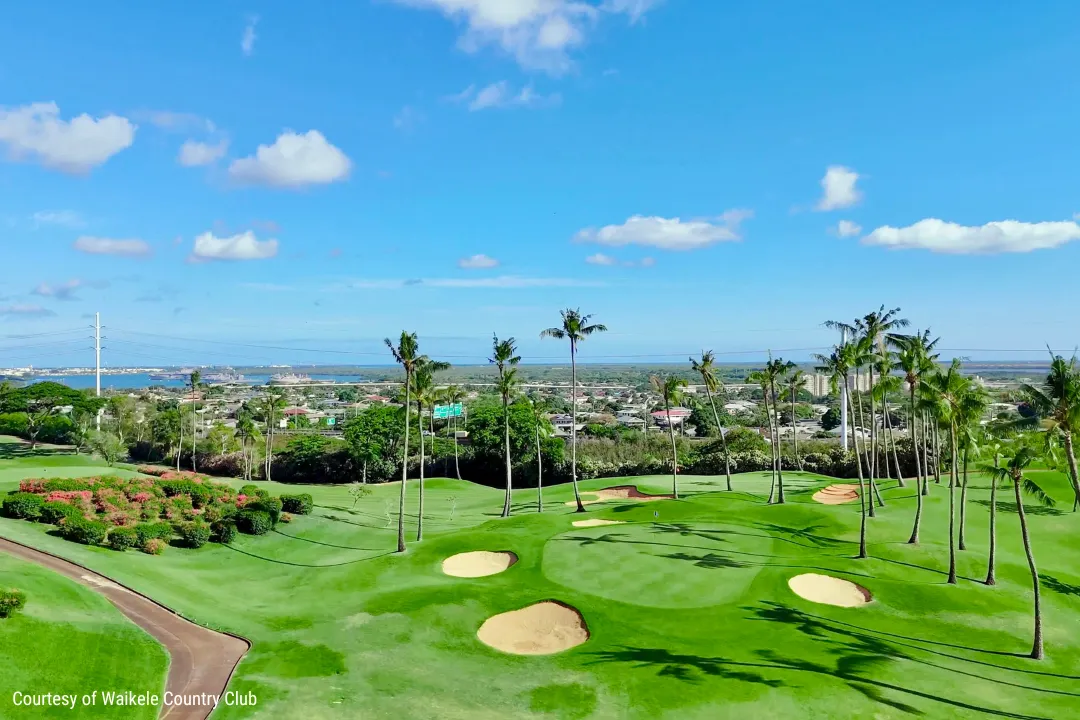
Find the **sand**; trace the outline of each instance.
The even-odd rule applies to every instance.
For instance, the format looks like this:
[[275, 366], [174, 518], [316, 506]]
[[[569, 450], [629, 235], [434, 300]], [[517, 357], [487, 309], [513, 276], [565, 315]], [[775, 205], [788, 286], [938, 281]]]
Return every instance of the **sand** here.
[[518, 610], [502, 613], [488, 618], [477, 632], [478, 639], [487, 645], [503, 652], [520, 655], [545, 655], [557, 653], [583, 644], [590, 636], [584, 619], [576, 609], [555, 601], [544, 601]]
[[823, 504], [832, 505], [844, 504], [858, 499], [859, 495], [859, 486], [852, 484], [833, 484], [817, 492], [812, 496], [813, 500]]
[[869, 591], [856, 584], [846, 580], [829, 576], [811, 573], [794, 576], [788, 582], [790, 589], [796, 594], [803, 598], [812, 602], [850, 608], [865, 605], [871, 601], [872, 597]]
[[457, 577], [472, 578], [483, 577], [501, 573], [517, 562], [518, 558], [513, 552], [503, 551], [496, 552], [486, 551], [474, 551], [454, 555], [445, 559], [442, 564], [442, 570], [445, 574]]
[[[611, 487], [595, 491], [590, 491], [582, 495], [595, 495], [596, 499], [582, 500], [582, 504], [585, 505], [612, 500], [624, 500], [649, 501], [667, 499], [672, 499], [673, 495], [668, 494], [658, 495], [651, 495], [642, 493], [633, 485]], [[576, 506], [576, 502], [573, 500], [565, 502], [566, 506]]]
[[621, 524], [625, 524], [624, 521], [619, 521], [600, 519], [590, 519], [586, 520], [575, 521], [571, 524], [575, 527], [591, 527]]

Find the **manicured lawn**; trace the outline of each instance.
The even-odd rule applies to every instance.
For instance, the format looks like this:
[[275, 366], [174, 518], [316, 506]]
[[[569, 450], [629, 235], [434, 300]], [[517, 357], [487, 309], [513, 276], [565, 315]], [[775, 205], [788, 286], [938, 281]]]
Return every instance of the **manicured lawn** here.
[[[1016, 522], [1005, 492], [999, 519], [999, 586], [983, 587], [987, 540], [986, 479], [975, 476], [969, 506], [968, 550], [959, 555], [960, 586], [947, 586], [947, 489], [934, 484], [925, 511], [922, 546], [906, 546], [914, 510], [915, 492], [887, 483], [886, 506], [869, 525], [870, 560], [857, 561], [858, 503], [830, 507], [812, 502], [811, 493], [829, 483], [828, 478], [792, 475], [787, 506], [767, 506], [768, 477], [761, 473], [737, 476], [733, 493], [724, 492], [722, 478], [681, 477], [679, 501], [599, 503], [584, 516], [624, 521], [622, 525], [574, 529], [569, 485], [546, 490], [546, 512], [535, 514], [535, 490], [515, 492], [515, 516], [500, 520], [501, 491], [452, 480], [428, 481], [424, 541], [394, 555], [397, 484], [382, 486], [354, 505], [345, 487], [304, 487], [316, 497], [317, 510], [262, 538], [240, 537], [232, 547], [209, 545], [197, 551], [170, 548], [160, 557], [79, 546], [45, 534], [46, 526], [0, 519], [0, 534], [72, 558], [160, 600], [196, 621], [248, 637], [254, 646], [238, 670], [230, 689], [256, 692], [264, 718], [348, 718], [878, 718], [1075, 717], [1080, 701], [1080, 515], [1071, 514], [1070, 491], [1062, 475], [1041, 470], [1040, 478], [1061, 505], [1054, 511], [1031, 508], [1032, 537], [1043, 577], [1047, 659], [1040, 663], [1023, 658], [1031, 643], [1031, 589]], [[486, 617], [549, 598], [581, 610], [592, 635], [585, 645], [545, 658], [505, 655], [479, 643], [475, 633]], [[791, 593], [787, 580], [807, 571], [853, 580], [873, 592], [875, 602], [855, 610], [814, 604]], [[442, 575], [440, 561], [459, 551], [513, 550], [520, 561], [501, 574], [475, 580]], [[670, 476], [583, 482], [583, 490], [633, 483], [645, 492], [670, 492]], [[15, 476], [41, 474], [32, 467], [5, 470], [0, 490], [11, 489]], [[245, 708], [220, 708], [214, 718], [248, 717]], [[417, 485], [411, 481], [408, 508], [415, 514]], [[296, 492], [302, 488], [270, 484], [271, 493]]]
[[16, 691], [31, 695], [48, 693], [71, 694], [122, 688], [142, 688], [162, 694], [168, 661], [167, 653], [155, 640], [127, 619], [103, 597], [71, 580], [45, 569], [0, 553], [0, 584], [21, 588], [27, 595], [28, 603], [25, 609], [0, 623], [0, 718], [46, 718], [65, 717], [132, 718], [152, 719], [158, 714], [154, 708], [78, 707], [74, 712], [68, 708], [12, 707], [12, 693]]

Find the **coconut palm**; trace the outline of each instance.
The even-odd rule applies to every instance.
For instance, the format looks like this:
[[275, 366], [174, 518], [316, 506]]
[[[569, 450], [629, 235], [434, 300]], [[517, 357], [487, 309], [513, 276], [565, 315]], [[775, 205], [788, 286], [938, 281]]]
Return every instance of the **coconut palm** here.
[[1030, 658], [1041, 660], [1044, 656], [1041, 609], [1040, 582], [1032, 548], [1023, 501], [1022, 494], [1030, 495], [1046, 507], [1052, 507], [1055, 503], [1040, 486], [1023, 473], [1038, 457], [1038, 453], [1030, 446], [1022, 445], [1013, 452], [1004, 466], [986, 465], [982, 469], [990, 475], [994, 484], [1008, 482], [1012, 483], [1024, 547], [1032, 582], [1034, 597], [1034, 637]]
[[667, 420], [673, 455], [673, 497], [679, 499], [677, 483], [678, 465], [677, 450], [674, 431], [674, 422], [670, 412], [673, 404], [677, 405], [682, 401], [683, 390], [687, 385], [686, 380], [672, 375], [663, 378], [654, 375], [650, 377], [650, 383], [653, 388], [664, 400], [665, 416]]
[[768, 424], [770, 451], [771, 455], [770, 472], [770, 489], [767, 504], [773, 504], [775, 496], [776, 480], [777, 471], [775, 449], [777, 443], [773, 433], [772, 415], [770, 410], [768, 378], [763, 369], [748, 373], [747, 380], [758, 384], [762, 391], [764, 410]]
[[585, 512], [578, 489], [576, 467], [577, 411], [577, 393], [576, 354], [578, 344], [592, 334], [607, 331], [607, 326], [597, 323], [590, 324], [593, 315], [581, 313], [580, 309], [566, 309], [561, 311], [562, 325], [541, 331], [540, 336], [558, 339], [568, 339], [570, 343], [570, 354], [572, 370], [572, 388], [571, 469], [573, 487], [577, 506], [577, 512]]
[[1074, 448], [1074, 435], [1080, 431], [1080, 371], [1075, 354], [1068, 362], [1061, 356], [1053, 356], [1048, 376], [1040, 388], [1025, 383], [1021, 388], [1038, 415], [1044, 418], [1043, 424], [1047, 430], [1059, 431], [1068, 464], [1068, 473], [1074, 492], [1073, 512], [1080, 508], [1080, 482]]
[[801, 472], [803, 469], [802, 460], [799, 454], [798, 447], [796, 421], [796, 408], [799, 394], [806, 382], [806, 373], [802, 370], [796, 368], [786, 377], [784, 394], [791, 404], [791, 424], [793, 439], [793, 449], [797, 465]]
[[189, 374], [189, 386], [191, 390], [192, 406], [192, 470], [197, 472], [196, 461], [197, 422], [197, 413], [196, 392], [201, 386], [201, 373], [197, 368]]
[[966, 506], [970, 456], [979, 452], [979, 444], [984, 434], [981, 421], [989, 405], [990, 399], [986, 390], [975, 383], [969, 381], [961, 403], [957, 426], [959, 435], [958, 440], [961, 454], [962, 472], [958, 541], [958, 548], [966, 551]]
[[[882, 304], [878, 311], [873, 311], [856, 321], [856, 326], [868, 342], [872, 356], [881, 356], [886, 354], [887, 343], [896, 335], [893, 331], [899, 328], [907, 327], [910, 322], [906, 319], [898, 317], [901, 308], [886, 309]], [[876, 412], [873, 394], [871, 392], [871, 483], [877, 469]], [[870, 388], [874, 387], [874, 357], [868, 367]]]
[[[776, 503], [781, 504], [785, 503], [785, 498], [783, 484], [779, 424], [779, 416], [777, 387], [783, 384], [788, 373], [797, 367], [791, 362], [786, 362], [779, 358], [773, 359], [771, 355], [764, 369], [750, 373], [747, 378], [762, 385], [766, 398], [766, 411], [770, 424], [770, 433], [775, 438], [772, 444], [773, 463], [776, 473]], [[770, 399], [772, 404], [772, 412], [768, 411]], [[770, 492], [770, 503], [772, 500], [772, 492]]]
[[848, 406], [848, 413], [850, 420], [859, 485], [860, 513], [860, 546], [858, 558], [867, 558], [866, 530], [867, 510], [862, 464], [859, 459], [859, 440], [854, 427], [854, 414], [851, 408], [850, 375], [856, 356], [856, 351], [852, 343], [845, 343], [835, 347], [830, 355], [815, 354], [815, 358], [820, 364], [815, 370], [829, 376], [832, 391], [836, 394], [838, 387], [843, 387]]
[[[991, 422], [987, 429], [983, 442], [980, 447], [980, 457], [992, 456], [992, 466], [995, 470], [999, 467], [1001, 454], [1006, 448], [1003, 438], [1012, 431], [1011, 423]], [[989, 503], [989, 532], [987, 573], [985, 581], [985, 585], [996, 585], [996, 555], [997, 535], [996, 530], [997, 508], [997, 491], [999, 483], [992, 479]]]
[[879, 378], [877, 384], [873, 389], [873, 395], [881, 402], [882, 412], [882, 444], [884, 448], [884, 461], [883, 466], [886, 478], [889, 478], [889, 456], [891, 447], [893, 460], [899, 487], [906, 487], [899, 462], [888, 404], [890, 395], [899, 392], [903, 381], [899, 376], [880, 372], [891, 368], [891, 358], [887, 355], [879, 356]]
[[724, 430], [720, 423], [714, 396], [722, 387], [721, 383], [716, 374], [714, 353], [710, 351], [703, 351], [700, 360], [689, 358], [693, 371], [700, 374], [707, 393], [710, 404], [721, 440], [724, 453], [726, 482], [728, 491], [732, 490], [730, 462]]
[[[453, 385], [449, 385], [443, 392], [443, 398], [448, 405], [453, 406], [463, 402], [465, 398], [465, 393], [459, 386]], [[457, 479], [462, 480], [461, 476], [459, 462], [459, 446], [457, 432], [457, 416], [451, 417], [451, 430], [454, 436], [454, 450], [455, 470]]]
[[[928, 481], [929, 471], [926, 467], [927, 456], [924, 451], [922, 461], [920, 458], [918, 436], [918, 420], [921, 416], [916, 407], [916, 393], [923, 375], [933, 370], [936, 356], [932, 351], [940, 339], [929, 340], [929, 330], [914, 335], [898, 337], [893, 340], [898, 349], [893, 369], [903, 372], [909, 391], [909, 426], [916, 466], [917, 505], [912, 533], [908, 541], [909, 544], [918, 544], [921, 519], [923, 510], [923, 498], [928, 492]], [[925, 452], [925, 432], [923, 440]]]
[[[425, 356], [421, 356], [416, 363], [412, 375], [412, 395], [417, 405], [418, 414], [419, 454], [419, 485], [418, 520], [416, 541], [423, 540], [425, 454], [423, 421], [423, 411], [425, 406], [432, 409], [436, 403], [438, 395], [433, 376], [436, 371], [450, 369], [450, 363], [431, 360]], [[434, 436], [432, 432], [432, 449], [434, 454]], [[406, 415], [410, 409], [406, 404]]]
[[510, 449], [509, 420], [509, 407], [510, 399], [517, 389], [519, 383], [516, 366], [520, 363], [521, 358], [517, 354], [516, 342], [513, 337], [500, 341], [498, 337], [493, 334], [493, 354], [488, 362], [496, 365], [498, 372], [496, 387], [501, 396], [503, 408], [506, 475], [506, 489], [502, 517], [509, 517], [511, 513], [512, 475], [512, 465]]
[[409, 445], [411, 393], [413, 382], [413, 374], [417, 366], [427, 361], [427, 357], [419, 354], [417, 335], [403, 330], [396, 346], [388, 337], [383, 340], [396, 362], [401, 365], [405, 373], [405, 400], [404, 404], [405, 414], [405, 421], [401, 484], [399, 492], [397, 552], [406, 552], [404, 523]]

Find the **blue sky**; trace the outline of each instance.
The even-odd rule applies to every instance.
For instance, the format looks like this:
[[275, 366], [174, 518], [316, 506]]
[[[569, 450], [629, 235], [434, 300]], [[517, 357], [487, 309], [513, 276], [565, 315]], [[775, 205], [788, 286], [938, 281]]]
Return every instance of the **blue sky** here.
[[86, 315], [100, 310], [106, 328], [106, 362], [117, 365], [205, 362], [385, 362], [379, 339], [405, 328], [419, 332], [424, 350], [463, 362], [484, 360], [492, 333], [516, 336], [527, 359], [561, 358], [565, 348], [537, 337], [567, 305], [591, 312], [611, 330], [583, 347], [586, 359], [675, 359], [707, 347], [738, 361], [769, 347], [796, 359], [834, 340], [821, 321], [852, 318], [884, 303], [944, 337], [942, 345], [973, 357], [1035, 357], [1011, 351], [1075, 346], [1080, 258], [1080, 142], [1080, 6], [1069, 2], [1013, 3], [709, 3], [686, 0], [382, 0], [368, 2], [134, 4], [117, 2], [18, 4], [6, 10], [0, 42], [0, 365], [87, 364]]

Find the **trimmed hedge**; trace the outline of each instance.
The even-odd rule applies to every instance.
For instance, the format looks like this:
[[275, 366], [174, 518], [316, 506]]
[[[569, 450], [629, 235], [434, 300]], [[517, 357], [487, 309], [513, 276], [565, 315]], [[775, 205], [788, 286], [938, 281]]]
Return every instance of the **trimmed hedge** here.
[[174, 532], [170, 523], [166, 522], [156, 522], [154, 523], [142, 523], [135, 526], [135, 530], [137, 534], [137, 544], [141, 547], [145, 546], [149, 540], [156, 539], [167, 540], [172, 537]]
[[34, 520], [39, 518], [45, 501], [41, 496], [33, 493], [16, 492], [9, 495], [4, 501], [2, 511], [5, 516], [12, 518]]
[[210, 538], [211, 534], [211, 528], [207, 523], [198, 521], [183, 523], [178, 527], [178, 532], [183, 542], [187, 547], [195, 549], [202, 547]]
[[263, 511], [269, 516], [271, 522], [271, 526], [276, 526], [280, 518], [283, 505], [281, 498], [268, 496], [259, 499], [244, 506], [244, 510]]
[[25, 606], [26, 598], [25, 594], [21, 591], [17, 589], [0, 589], [0, 618], [7, 618], [16, 611], [20, 610]]
[[235, 539], [237, 532], [237, 528], [235, 522], [230, 519], [215, 522], [211, 524], [211, 541], [224, 544], [230, 543]]
[[314, 504], [312, 494], [303, 493], [305, 494], [285, 495], [281, 495], [282, 506], [282, 510], [289, 513], [303, 515], [311, 514]]
[[115, 550], [124, 551], [137, 545], [138, 536], [137, 531], [131, 527], [116, 527], [111, 530], [108, 535], [108, 545]]
[[67, 518], [77, 518], [82, 516], [81, 511], [74, 506], [68, 503], [60, 501], [45, 502], [41, 507], [41, 511], [39, 521], [48, 524], [58, 525]]
[[246, 534], [257, 535], [264, 535], [272, 529], [274, 524], [269, 513], [260, 509], [254, 509], [247, 507], [239, 512], [236, 516], [236, 526], [239, 531]]
[[105, 540], [109, 529], [105, 523], [77, 518], [69, 518], [60, 528], [60, 533], [65, 539], [87, 545], [99, 545]]

